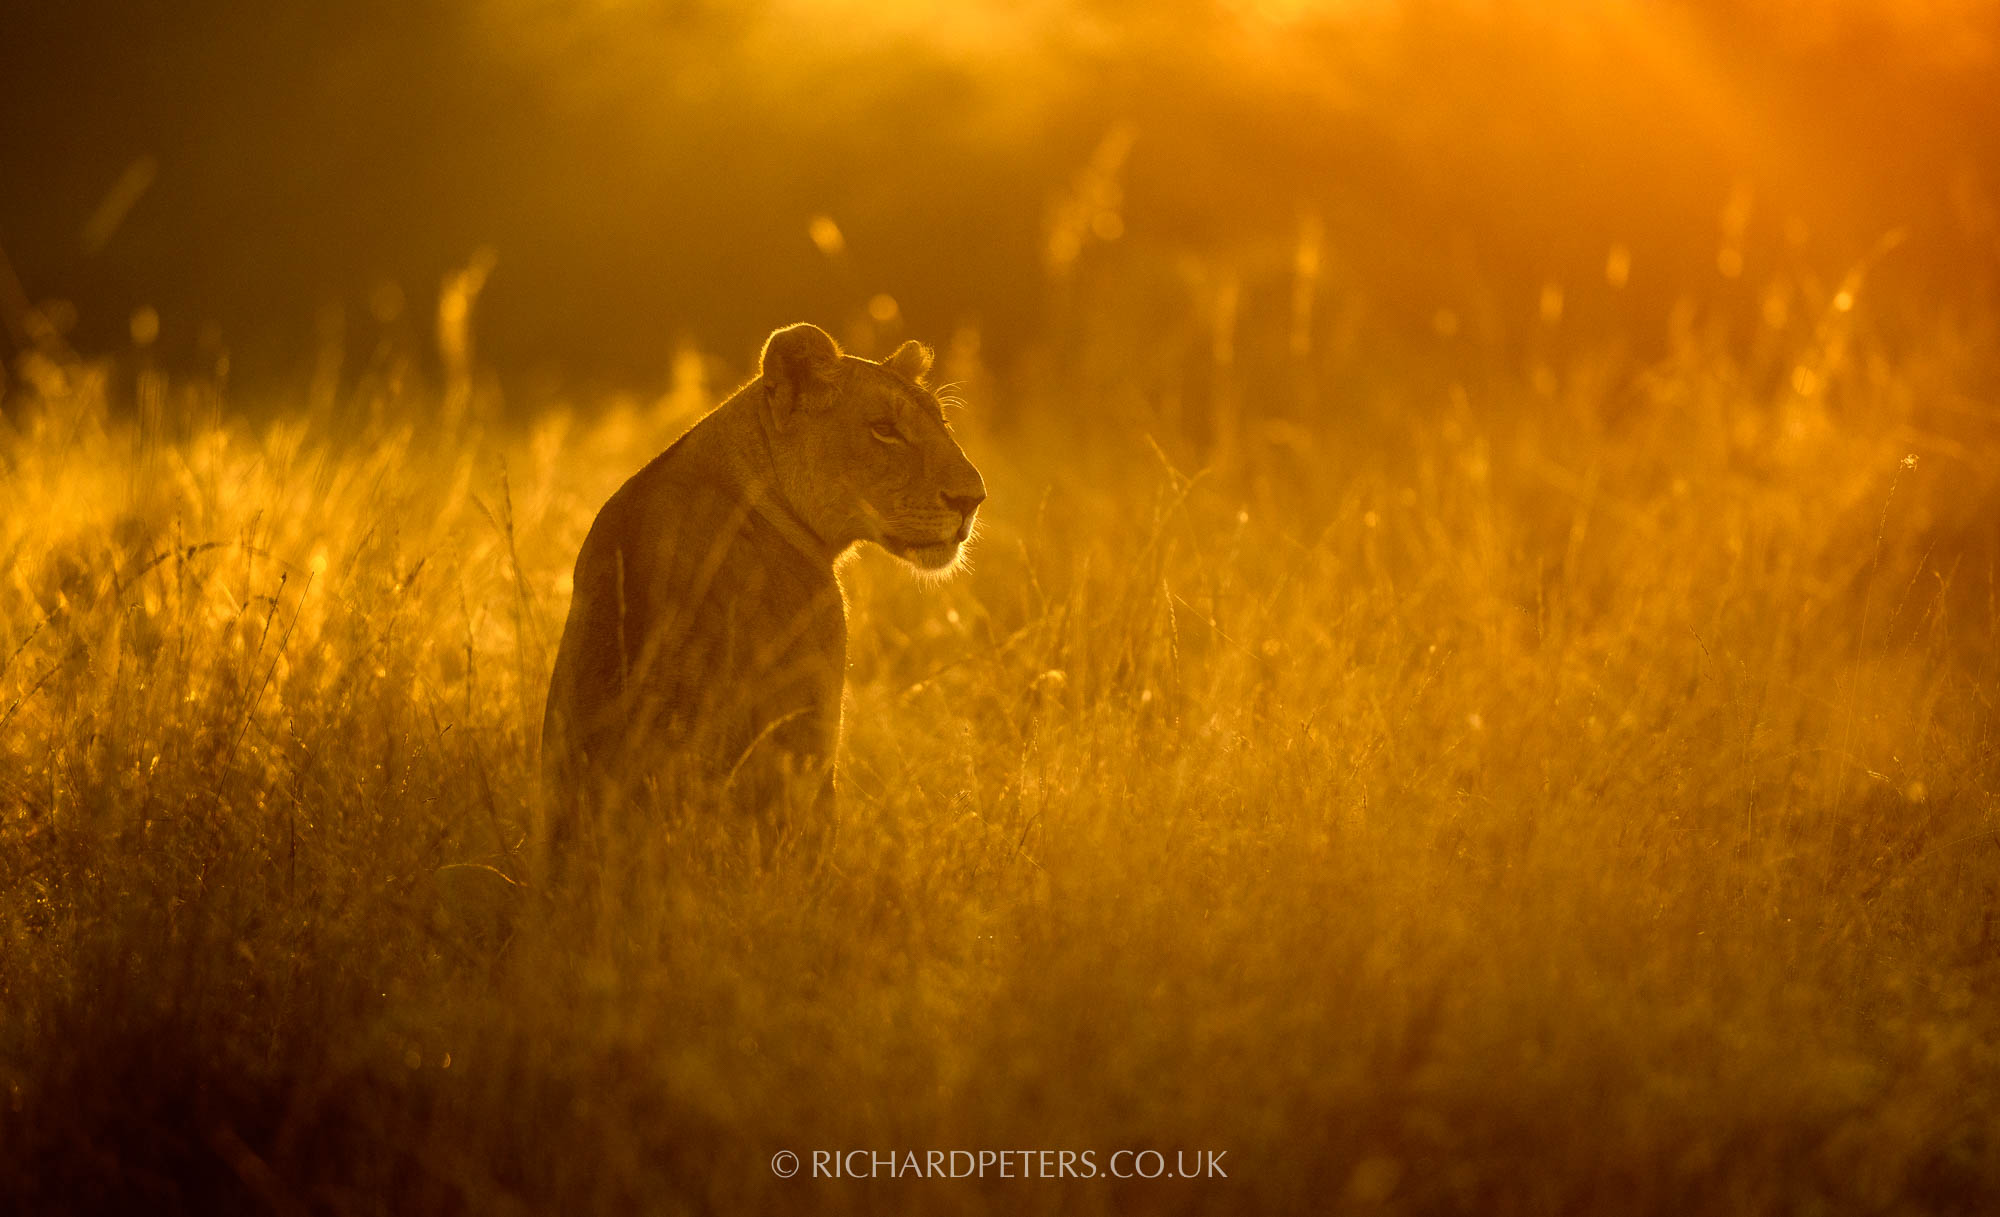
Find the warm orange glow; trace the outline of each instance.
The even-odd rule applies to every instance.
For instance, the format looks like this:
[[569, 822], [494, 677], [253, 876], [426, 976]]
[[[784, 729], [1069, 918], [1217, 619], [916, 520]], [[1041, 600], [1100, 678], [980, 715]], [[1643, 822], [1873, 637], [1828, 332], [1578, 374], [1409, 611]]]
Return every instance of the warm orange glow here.
[[[352, 6], [15, 4], [0, 38], [0, 1207], [27, 1212], [2000, 1212], [2000, 204], [2000, 0], [1174, 0], [449, 0]], [[728, 819], [659, 780], [711, 702], [630, 692], [697, 613], [731, 663], [767, 643], [793, 585], [817, 589], [812, 697], [836, 795], [806, 830], [743, 791], [743, 766], [701, 775], [747, 805]], [[600, 606], [585, 674], [646, 739], [628, 801], [566, 823], [538, 751], [557, 648], [575, 603]], [[1092, 1152], [1096, 1177], [853, 1177], [876, 1152]], [[736, 429], [646, 515], [617, 516], [620, 488], [727, 400]], [[650, 562], [699, 531], [772, 543], [724, 605], [715, 564]], [[729, 692], [756, 745], [785, 735], [798, 667]], [[1229, 1178], [1111, 1176], [1118, 1151], [1223, 1152]], [[988, 497], [934, 479], [957, 448]], [[557, 873], [555, 828], [575, 831], [580, 870]], [[929, 520], [913, 548], [888, 516]], [[919, 579], [894, 554], [942, 554]]]

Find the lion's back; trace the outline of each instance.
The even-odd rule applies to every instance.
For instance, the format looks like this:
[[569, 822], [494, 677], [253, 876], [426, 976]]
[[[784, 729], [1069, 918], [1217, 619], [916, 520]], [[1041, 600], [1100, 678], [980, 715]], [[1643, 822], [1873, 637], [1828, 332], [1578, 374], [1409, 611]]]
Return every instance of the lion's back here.
[[544, 718], [544, 780], [559, 792], [574, 792], [597, 775], [626, 778], [672, 766], [711, 780], [729, 773], [758, 738], [785, 716], [824, 720], [829, 713], [837, 730], [839, 683], [845, 660], [844, 616], [831, 572], [815, 568], [753, 510], [732, 479], [685, 437], [626, 483], [600, 511], [578, 555], [572, 602], [558, 653]]

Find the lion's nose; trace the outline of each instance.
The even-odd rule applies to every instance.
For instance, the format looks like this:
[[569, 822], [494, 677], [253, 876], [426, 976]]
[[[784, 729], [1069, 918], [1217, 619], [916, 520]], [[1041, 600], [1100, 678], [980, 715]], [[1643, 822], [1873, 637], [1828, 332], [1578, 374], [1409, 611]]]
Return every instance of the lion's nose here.
[[942, 493], [940, 497], [946, 506], [964, 516], [969, 517], [985, 499], [986, 495], [982, 492], [975, 494], [960, 494]]
[[940, 497], [945, 506], [958, 514], [960, 522], [953, 535], [954, 541], [962, 544], [970, 537], [974, 512], [986, 497], [982, 488], [978, 493], [966, 494], [941, 493]]

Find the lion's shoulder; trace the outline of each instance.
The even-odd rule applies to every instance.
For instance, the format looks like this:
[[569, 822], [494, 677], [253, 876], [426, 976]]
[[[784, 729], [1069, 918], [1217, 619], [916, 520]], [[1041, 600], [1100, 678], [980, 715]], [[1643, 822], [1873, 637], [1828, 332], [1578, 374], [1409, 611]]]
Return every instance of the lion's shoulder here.
[[[574, 577], [574, 623], [592, 637], [622, 626], [627, 652], [648, 642], [653, 631], [666, 624], [698, 633], [711, 628], [761, 632], [783, 631], [801, 604], [816, 610], [839, 606], [839, 590], [830, 568], [804, 551], [797, 524], [780, 519], [758, 501], [741, 473], [739, 438], [729, 427], [704, 431], [705, 418], [627, 480], [598, 513], [579, 552]], [[826, 644], [823, 629], [804, 632]]]

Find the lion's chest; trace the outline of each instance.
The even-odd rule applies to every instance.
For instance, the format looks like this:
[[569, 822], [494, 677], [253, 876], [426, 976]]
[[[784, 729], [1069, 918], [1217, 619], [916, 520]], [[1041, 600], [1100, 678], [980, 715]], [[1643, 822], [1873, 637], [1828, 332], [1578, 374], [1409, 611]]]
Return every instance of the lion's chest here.
[[837, 736], [846, 639], [845, 612], [833, 572], [815, 566], [749, 516], [683, 535], [675, 544], [623, 555], [624, 587], [606, 611], [619, 615], [615, 633], [621, 640], [616, 695], [623, 730], [651, 744], [698, 752], [710, 766], [728, 767], [761, 737], [780, 730], [790, 749], [830, 755]]

